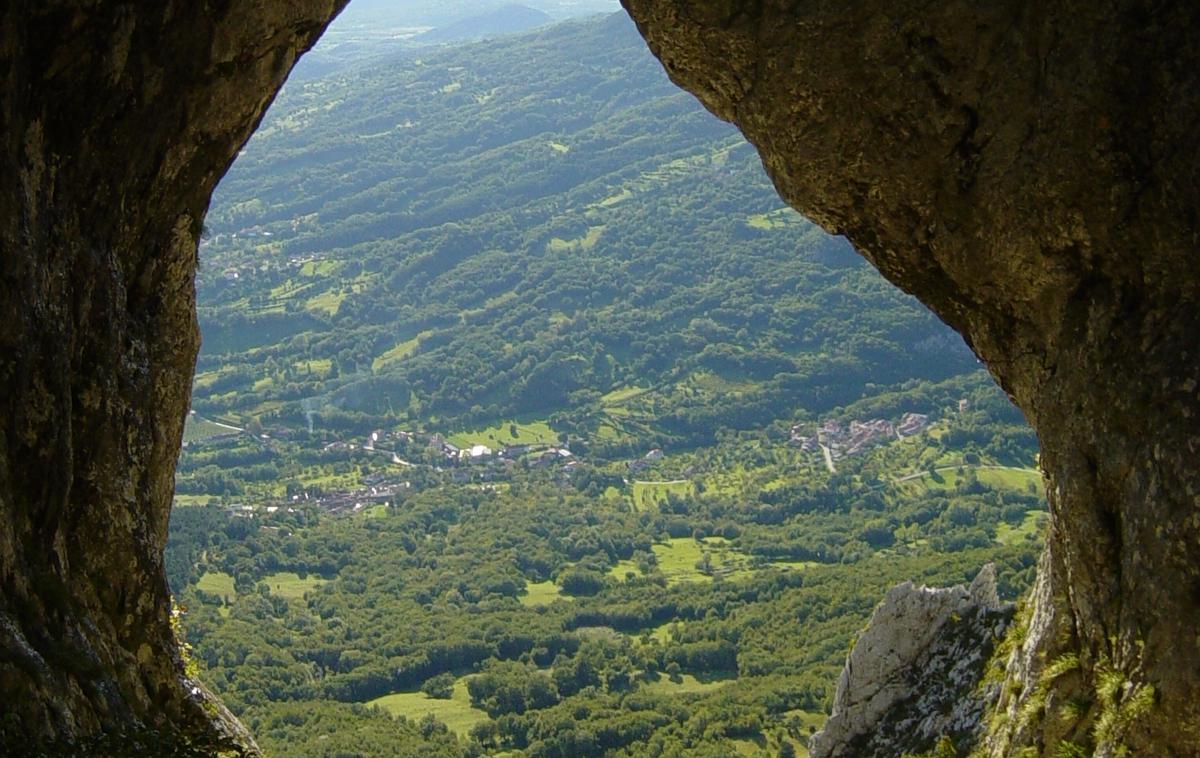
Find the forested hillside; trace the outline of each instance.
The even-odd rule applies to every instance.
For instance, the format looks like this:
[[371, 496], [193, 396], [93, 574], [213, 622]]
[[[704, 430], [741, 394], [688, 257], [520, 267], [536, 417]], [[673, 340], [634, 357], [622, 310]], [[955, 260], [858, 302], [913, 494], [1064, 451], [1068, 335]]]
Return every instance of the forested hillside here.
[[201, 316], [204, 341], [193, 406], [203, 413], [297, 425], [304, 407], [319, 410], [322, 425], [347, 427], [418, 421], [461, 427], [510, 416], [571, 411], [580, 433], [604, 426], [598, 396], [625, 385], [654, 389], [658, 397], [657, 427], [665, 438], [707, 442], [717, 427], [751, 428], [802, 408], [815, 414], [862, 397], [869, 387], [915, 378], [942, 379], [976, 365], [960, 341], [913, 301], [888, 286], [838, 241], [782, 207], [749, 146], [668, 82], [623, 15], [597, 22], [569, 23], [531, 37], [442, 51], [422, 60], [400, 60], [288, 89], [217, 193], [202, 251]]
[[221, 694], [272, 755], [803, 756], [808, 735], [823, 721], [845, 652], [877, 600], [896, 581], [960, 582], [995, 560], [1003, 595], [1012, 600], [1032, 578], [1045, 510], [1033, 435], [956, 335], [863, 264], [850, 248], [782, 206], [749, 145], [668, 82], [623, 15], [564, 24], [501, 40], [406, 53], [291, 83], [216, 194], [201, 252], [200, 314], [203, 338], [166, 559], [195, 673]]

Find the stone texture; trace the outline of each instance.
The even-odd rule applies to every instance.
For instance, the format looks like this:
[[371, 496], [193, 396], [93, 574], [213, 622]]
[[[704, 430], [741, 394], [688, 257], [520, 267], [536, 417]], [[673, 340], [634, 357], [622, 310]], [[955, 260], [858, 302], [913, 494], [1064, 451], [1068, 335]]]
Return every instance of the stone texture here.
[[892, 589], [872, 614], [872, 618], [856, 642], [839, 679], [830, 719], [809, 743], [812, 758], [886, 757], [928, 751], [943, 734], [967, 744], [979, 727], [985, 703], [979, 685], [996, 642], [1003, 636], [1014, 613], [1011, 605], [1002, 605], [997, 598], [994, 567], [988, 564], [968, 589], [960, 585], [944, 589], [917, 587], [908, 581]]
[[186, 677], [168, 620], [169, 601], [162, 562], [173, 481], [198, 343], [193, 284], [199, 229], [212, 191], [294, 63], [345, 0], [166, 0], [150, 3], [7, 0], [0, 7], [0, 267], [0, 621], [0, 753], [131, 753], [132, 746], [173, 745], [211, 755], [221, 748], [254, 753], [253, 743], [232, 717]]
[[[1139, 755], [1200, 755], [1200, 561], [1200, 352], [1200, 258], [1197, 254], [1200, 151], [1200, 4], [1182, 1], [1052, 0], [1045, 2], [946, 0], [622, 0], [671, 77], [719, 116], [737, 124], [758, 150], [782, 197], [830, 231], [842, 233], [889, 279], [918, 297], [964, 336], [1038, 431], [1051, 509], [1049, 542], [1036, 598], [1039, 623], [1027, 639], [1009, 689], [1033, 695], [1044, 663], [1073, 652], [1080, 660], [1080, 675], [1049, 682], [1047, 701], [1075, 700], [1072, 709], [1013, 706], [1017, 718], [995, 728], [1006, 736], [991, 743], [997, 756], [1032, 748], [1035, 754], [1052, 754], [1064, 739], [1104, 753], [1124, 745]], [[1152, 712], [1123, 724], [1109, 746], [1088, 744], [1100, 715], [1099, 673], [1112, 667], [1127, 679], [1126, 694], [1154, 687]]]

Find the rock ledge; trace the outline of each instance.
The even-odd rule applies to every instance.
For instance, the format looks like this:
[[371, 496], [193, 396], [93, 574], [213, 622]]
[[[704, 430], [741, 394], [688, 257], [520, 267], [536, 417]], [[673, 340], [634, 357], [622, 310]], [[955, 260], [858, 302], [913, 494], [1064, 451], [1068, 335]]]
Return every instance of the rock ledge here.
[[927, 750], [944, 734], [961, 743], [971, 742], [983, 714], [984, 700], [978, 687], [991, 654], [1013, 618], [1013, 605], [1000, 603], [996, 590], [994, 566], [987, 564], [968, 588], [961, 585], [942, 589], [916, 586], [908, 581], [893, 588], [875, 610], [868, 625], [851, 651], [839, 680], [831, 716], [824, 729], [812, 737], [810, 748], [812, 758], [836, 758], [840, 756], [893, 756]]

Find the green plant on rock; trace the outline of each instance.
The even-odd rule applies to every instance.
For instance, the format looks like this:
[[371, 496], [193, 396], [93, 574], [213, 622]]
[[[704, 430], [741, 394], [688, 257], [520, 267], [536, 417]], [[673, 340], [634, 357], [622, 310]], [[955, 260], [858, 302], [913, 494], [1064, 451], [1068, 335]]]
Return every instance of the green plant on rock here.
[[1087, 714], [1092, 705], [1092, 701], [1082, 698], [1068, 698], [1059, 708], [1059, 715], [1064, 721], [1073, 722], [1080, 722]]
[[1101, 710], [1094, 727], [1093, 735], [1098, 749], [1107, 749], [1113, 756], [1128, 756], [1131, 752], [1123, 743], [1134, 723], [1148, 715], [1154, 706], [1155, 690], [1151, 684], [1135, 684], [1125, 677], [1124, 673], [1112, 667], [1107, 660], [1102, 660], [1097, 668], [1096, 685], [1096, 698]]
[[200, 677], [200, 665], [193, 654], [193, 648], [185, 639], [182, 627], [182, 618], [185, 612], [172, 598], [170, 616], [170, 627], [178, 648], [183, 665], [184, 674], [187, 678], [195, 680]]
[[985, 687], [1002, 683], [1005, 677], [1009, 660], [1014, 652], [1021, 647], [1027, 637], [1029, 624], [1032, 613], [1032, 606], [1028, 601], [1023, 599], [1017, 603], [1017, 607], [1012, 623], [996, 646], [989, 660], [980, 686]]
[[1087, 749], [1071, 741], [1061, 740], [1055, 747], [1053, 753], [1053, 758], [1090, 758], [1090, 754]]
[[1041, 679], [1047, 684], [1055, 680], [1065, 674], [1079, 669], [1079, 660], [1077, 654], [1073, 653], [1066, 653], [1053, 660], [1043, 672]]
[[[1005, 702], [1019, 697], [1022, 687], [1020, 682], [1015, 680], [1006, 681], [1009, 663], [1013, 655], [1024, 643], [1028, 635], [1029, 625], [1032, 614], [1032, 604], [1026, 598], [1018, 601], [1012, 623], [997, 643], [989, 659], [977, 691], [988, 703], [983, 719], [989, 735], [999, 735], [1004, 733], [1010, 717]], [[969, 754], [973, 757], [983, 755], [984, 746], [981, 740]], [[988, 689], [1004, 687], [1005, 692], [989, 697]]]
[[1021, 724], [1031, 724], [1040, 719], [1043, 715], [1051, 684], [1060, 677], [1068, 673], [1079, 669], [1079, 659], [1075, 653], [1065, 653], [1052, 661], [1044, 668], [1038, 679], [1037, 687], [1020, 709], [1018, 716]]
[[905, 754], [904, 758], [959, 758], [959, 753], [952, 739], [946, 735], [942, 735], [932, 750], [918, 754]]

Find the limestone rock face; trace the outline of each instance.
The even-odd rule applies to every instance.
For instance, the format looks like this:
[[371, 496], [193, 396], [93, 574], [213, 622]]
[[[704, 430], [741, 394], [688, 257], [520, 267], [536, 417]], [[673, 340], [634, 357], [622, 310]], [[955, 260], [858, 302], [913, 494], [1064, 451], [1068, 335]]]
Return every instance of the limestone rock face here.
[[985, 703], [978, 686], [990, 655], [1010, 623], [1014, 610], [997, 599], [994, 569], [990, 564], [981, 571], [969, 590], [960, 585], [944, 589], [917, 587], [908, 581], [892, 589], [877, 608], [849, 656], [838, 683], [830, 720], [810, 741], [812, 758], [890, 756], [927, 751], [943, 734], [967, 742], [979, 726]]
[[[844, 234], [889, 279], [919, 298], [965, 338], [1038, 431], [1051, 511], [1049, 539], [1029, 633], [1016, 657], [1007, 692], [1019, 692], [994, 725], [993, 755], [1085, 751], [1200, 756], [1200, 462], [1200, 254], [1200, 4], [1184, 0], [1051, 0], [1039, 3], [901, 0], [621, 0], [670, 76], [719, 116], [737, 124], [756, 147], [783, 198], [830, 231]], [[1077, 673], [1040, 680], [1051, 662], [1078, 658]]]
[[253, 743], [232, 717], [185, 675], [171, 627], [163, 558], [173, 481], [198, 343], [193, 280], [200, 226], [214, 186], [253, 129], [292, 65], [346, 0], [166, 0], [150, 3], [8, 0], [0, 6], [0, 311], [0, 695], [0, 753], [96, 754], [109, 749], [124, 756], [157, 745], [194, 746], [198, 754], [214, 754], [220, 746], [254, 753]]

